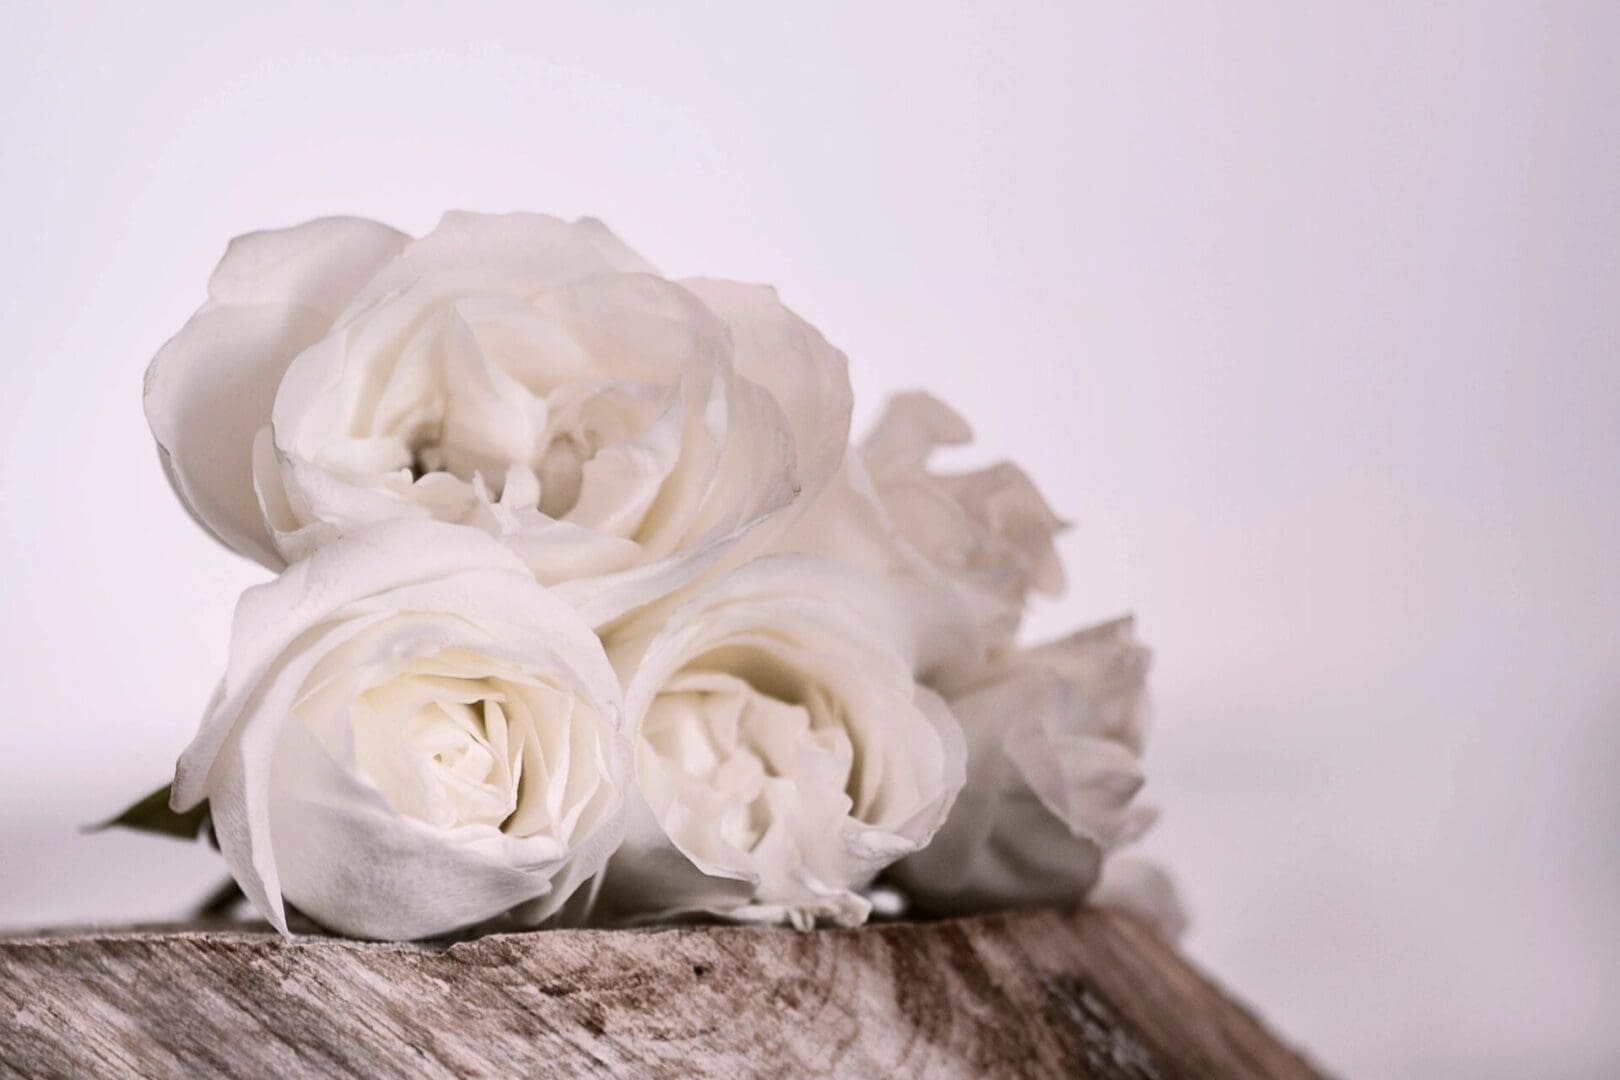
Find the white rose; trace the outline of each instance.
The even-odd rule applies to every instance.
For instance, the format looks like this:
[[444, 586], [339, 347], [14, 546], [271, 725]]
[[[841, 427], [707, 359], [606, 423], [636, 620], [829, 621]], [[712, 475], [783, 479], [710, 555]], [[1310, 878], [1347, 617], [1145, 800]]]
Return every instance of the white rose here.
[[947, 695], [968, 746], [967, 783], [950, 816], [929, 848], [894, 867], [892, 877], [925, 913], [949, 914], [1014, 905], [1079, 902], [1094, 889], [1109, 853], [1139, 836], [1154, 821], [1154, 812], [1134, 801], [1143, 780], [1140, 758], [1147, 717], [1145, 675], [1150, 654], [1137, 641], [1129, 618], [1100, 625], [1048, 644], [1002, 654]]
[[961, 417], [933, 396], [915, 391], [892, 397], [867, 438], [847, 456], [844, 467], [819, 501], [779, 544], [780, 549], [828, 556], [886, 576], [906, 597], [921, 672], [929, 676], [981, 661], [987, 654], [1011, 645], [1031, 593], [1061, 593], [1066, 579], [1053, 539], [1066, 525], [1054, 515], [1027, 475], [1009, 462], [957, 474], [930, 471], [927, 460], [938, 447], [969, 443], [972, 433]]
[[617, 681], [597, 638], [578, 614], [536, 582], [513, 553], [478, 531], [426, 521], [396, 521], [357, 531], [244, 594], [235, 615], [228, 668], [195, 740], [180, 758], [171, 803], [182, 812], [207, 801], [220, 848], [248, 899], [280, 930], [286, 927], [283, 899], [331, 929], [358, 936], [403, 940], [453, 931], [522, 906], [527, 920], [544, 919], [603, 864], [621, 837], [629, 764]]
[[669, 615], [651, 612], [610, 640], [609, 650], [624, 682], [639, 797], [630, 800], [628, 840], [610, 864], [601, 896], [606, 912], [622, 917], [649, 917], [699, 911], [741, 920], [858, 926], [871, 908], [858, 891], [889, 863], [926, 845], [944, 818], [963, 781], [962, 735], [941, 699], [916, 683], [871, 584], [828, 562], [785, 556], [757, 560], [728, 575]]
[[667, 282], [595, 220], [567, 223], [545, 216], [450, 213], [432, 233], [415, 241], [377, 222], [327, 218], [289, 229], [251, 234], [234, 240], [209, 284], [210, 299], [154, 360], [147, 376], [146, 409], [169, 476], [194, 516], [226, 543], [275, 570], [331, 539], [378, 520], [422, 516], [483, 527], [516, 551], [542, 583], [556, 586], [596, 626], [691, 580], [778, 511], [813, 498], [836, 468], [847, 440], [850, 394], [844, 357], [763, 288], [708, 281]]

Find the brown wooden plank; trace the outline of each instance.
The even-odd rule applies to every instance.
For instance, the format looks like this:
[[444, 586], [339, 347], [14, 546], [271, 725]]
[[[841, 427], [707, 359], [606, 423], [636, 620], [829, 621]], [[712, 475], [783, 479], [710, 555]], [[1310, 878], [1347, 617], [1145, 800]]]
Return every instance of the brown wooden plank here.
[[266, 930], [240, 927], [89, 931], [0, 939], [0, 1067], [21, 1075], [272, 1076], [339, 1074], [386, 1077], [610, 1074], [629, 1076], [828, 1076], [1311, 1077], [1312, 1067], [1138, 924], [1117, 913], [1037, 910], [931, 923], [901, 923], [810, 933], [737, 927], [681, 927], [642, 931], [563, 930], [491, 935], [446, 945], [376, 944], [307, 935], [285, 942]]

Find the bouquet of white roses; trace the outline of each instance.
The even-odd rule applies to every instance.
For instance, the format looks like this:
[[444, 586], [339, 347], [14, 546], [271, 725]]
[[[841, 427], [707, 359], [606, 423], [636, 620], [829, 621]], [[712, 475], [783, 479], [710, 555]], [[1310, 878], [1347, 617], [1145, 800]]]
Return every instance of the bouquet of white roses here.
[[122, 823], [211, 836], [252, 905], [284, 932], [289, 905], [334, 932], [396, 940], [438, 935], [486, 924], [625, 924], [680, 916], [851, 927], [867, 919], [880, 881], [925, 915], [1108, 894], [1173, 930], [1179, 916], [1161, 874], [1115, 855], [1153, 820], [1139, 803], [1147, 656], [1124, 619], [1030, 648], [1014, 640], [1028, 596], [1064, 586], [1053, 538], [1062, 527], [1026, 475], [1010, 463], [953, 475], [929, 469], [933, 449], [970, 439], [963, 419], [926, 393], [896, 397], [863, 442], [849, 445], [851, 394], [845, 357], [765, 287], [662, 277], [597, 221], [452, 213], [420, 240], [367, 220], [338, 217], [235, 239], [210, 281], [207, 301], [151, 363], [144, 402], [165, 471], [190, 513], [216, 538], [278, 574], [239, 600], [226, 672], [164, 798], [126, 813]]

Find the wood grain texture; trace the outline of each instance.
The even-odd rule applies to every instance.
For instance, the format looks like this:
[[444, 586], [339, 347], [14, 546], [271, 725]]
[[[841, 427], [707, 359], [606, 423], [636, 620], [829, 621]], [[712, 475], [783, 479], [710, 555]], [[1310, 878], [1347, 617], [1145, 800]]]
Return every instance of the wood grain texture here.
[[1036, 910], [932, 923], [895, 923], [851, 931], [796, 932], [735, 927], [689, 927], [639, 931], [564, 930], [492, 935], [446, 945], [387, 945], [303, 935], [286, 942], [262, 928], [97, 931], [0, 939], [0, 1074], [27, 1076], [566, 1076], [816, 1076], [1311, 1077], [1313, 1068], [1137, 923], [1113, 912]]

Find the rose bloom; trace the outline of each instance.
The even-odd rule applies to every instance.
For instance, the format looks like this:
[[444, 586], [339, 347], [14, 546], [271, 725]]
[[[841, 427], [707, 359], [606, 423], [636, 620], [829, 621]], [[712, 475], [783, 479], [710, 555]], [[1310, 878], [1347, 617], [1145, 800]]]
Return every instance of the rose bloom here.
[[[967, 744], [967, 783], [948, 820], [928, 848], [895, 866], [891, 876], [922, 912], [948, 914], [1019, 905], [1079, 903], [1095, 890], [1110, 854], [1141, 835], [1155, 820], [1155, 812], [1134, 799], [1143, 782], [1140, 758], [1147, 720], [1145, 677], [1150, 654], [1136, 640], [1129, 618], [1095, 626], [1054, 642], [1001, 654], [946, 694], [962, 726]], [[1175, 907], [1165, 878], [1151, 870], [1123, 862], [1110, 878], [1109, 902], [1162, 915]], [[1131, 891], [1160, 890], [1160, 895], [1133, 904]]]
[[811, 510], [778, 543], [778, 549], [830, 557], [887, 577], [911, 614], [920, 670], [928, 678], [979, 664], [990, 654], [1011, 646], [1031, 593], [1058, 594], [1065, 588], [1065, 574], [1053, 541], [1066, 524], [1053, 513], [1026, 473], [1008, 461], [957, 474], [930, 469], [929, 460], [937, 448], [970, 443], [972, 433], [963, 419], [940, 400], [920, 391], [893, 396], [864, 441], [851, 449], [840, 472]]
[[634, 748], [638, 796], [631, 799], [627, 842], [611, 862], [602, 891], [603, 914], [632, 919], [701, 912], [739, 920], [853, 926], [865, 921], [871, 907], [860, 891], [886, 865], [927, 845], [963, 783], [963, 749], [957, 724], [939, 697], [916, 683], [880, 586], [828, 562], [784, 555], [750, 562], [672, 611], [640, 614], [609, 640], [609, 651], [625, 682], [627, 722]]
[[417, 517], [474, 525], [498, 537], [597, 626], [696, 577], [753, 530], [814, 498], [837, 467], [847, 440], [850, 394], [845, 359], [765, 288], [707, 280], [667, 281], [596, 221], [565, 222], [541, 215], [452, 214], [417, 241], [374, 221], [337, 217], [235, 239], [212, 277], [207, 302], [153, 360], [145, 385], [147, 415], [171, 481], [196, 518], [225, 543], [276, 570], [335, 537], [380, 520]]
[[234, 619], [229, 664], [197, 736], [179, 761], [171, 805], [182, 812], [207, 801], [217, 842], [243, 891], [267, 920], [286, 932], [285, 900], [329, 929], [367, 938], [410, 939], [450, 932], [517, 909], [526, 924], [545, 919], [602, 866], [621, 838], [629, 765], [617, 680], [596, 636], [578, 614], [537, 583], [511, 551], [476, 530], [423, 521], [394, 521], [358, 530], [243, 595]]

